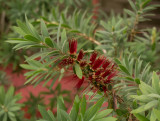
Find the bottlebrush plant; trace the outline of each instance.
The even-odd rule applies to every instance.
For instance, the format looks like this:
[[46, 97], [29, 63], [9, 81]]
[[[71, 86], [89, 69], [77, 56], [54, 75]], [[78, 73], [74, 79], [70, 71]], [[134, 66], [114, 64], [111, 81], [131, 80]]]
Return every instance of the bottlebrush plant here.
[[16, 121], [21, 119], [20, 110], [22, 106], [23, 105], [16, 102], [18, 101], [21, 99], [21, 95], [14, 95], [14, 87], [10, 87], [7, 92], [5, 90], [3, 86], [0, 86], [0, 96], [1, 94], [0, 99], [0, 119], [3, 121]]
[[[22, 36], [18, 38], [10, 38], [7, 42], [15, 44], [13, 50], [37, 48], [41, 50], [29, 57], [25, 56], [25, 64], [21, 64], [22, 68], [29, 70], [25, 75], [27, 79], [26, 84], [30, 83], [35, 85], [35, 86], [43, 82], [43, 86], [50, 84], [50, 90], [58, 79], [59, 82], [69, 73], [73, 79], [67, 82], [74, 86], [77, 90], [83, 89], [80, 95], [88, 95], [87, 100], [89, 102], [97, 102], [92, 106], [88, 105], [89, 109], [85, 108], [87, 105], [85, 96], [81, 99], [76, 97], [72, 108], [68, 115], [62, 97], [57, 98], [57, 116], [53, 115], [51, 111], [46, 111], [44, 107], [40, 106], [38, 107], [43, 117], [38, 121], [56, 121], [54, 120], [63, 121], [112, 121], [116, 120], [121, 121], [150, 121], [148, 120], [154, 121], [159, 120], [159, 90], [158, 88], [160, 83], [158, 71], [160, 67], [157, 63], [160, 58], [157, 56], [159, 53], [159, 33], [155, 28], [147, 30], [138, 28], [139, 22], [146, 21], [150, 11], [156, 9], [157, 5], [150, 4], [150, 0], [136, 0], [136, 2], [129, 0], [132, 10], [125, 10], [125, 16], [111, 16], [108, 20], [104, 20], [92, 22], [92, 15], [88, 13], [75, 10], [72, 15], [68, 15], [67, 9], [61, 12], [57, 9], [53, 9], [52, 15], [48, 14], [49, 17], [42, 17], [41, 19], [37, 19], [35, 25], [31, 24], [26, 15], [25, 18], [25, 23], [19, 20], [17, 22], [18, 26], [13, 29]], [[107, 109], [103, 106], [101, 106], [105, 101], [107, 104]], [[142, 45], [146, 49], [139, 48], [141, 41]], [[150, 59], [149, 54], [157, 57]], [[146, 63], [152, 61], [151, 65]], [[155, 71], [152, 76], [153, 69]], [[76, 82], [75, 86], [72, 82]]]

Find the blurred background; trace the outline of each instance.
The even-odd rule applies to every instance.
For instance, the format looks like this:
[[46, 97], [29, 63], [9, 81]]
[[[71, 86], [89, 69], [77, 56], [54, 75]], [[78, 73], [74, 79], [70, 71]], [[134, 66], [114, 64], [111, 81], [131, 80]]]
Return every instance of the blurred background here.
[[[99, 0], [100, 3], [103, 10], [108, 14], [110, 14], [111, 11], [113, 11], [118, 14], [119, 13], [123, 13], [123, 9], [125, 8], [127, 9], [131, 9], [129, 4], [128, 0], [110, 0], [112, 1], [108, 0]], [[153, 13], [157, 15], [155, 16], [150, 17], [152, 21], [149, 21], [141, 23], [141, 25], [139, 26], [146, 27], [144, 26], [150, 27], [157, 26], [155, 27], [160, 27], [160, 8], [155, 9], [157, 10], [153, 10]], [[158, 4], [156, 5], [160, 4], [160, 0], [152, 0], [150, 4]], [[132, 0], [134, 1], [136, 0]]]

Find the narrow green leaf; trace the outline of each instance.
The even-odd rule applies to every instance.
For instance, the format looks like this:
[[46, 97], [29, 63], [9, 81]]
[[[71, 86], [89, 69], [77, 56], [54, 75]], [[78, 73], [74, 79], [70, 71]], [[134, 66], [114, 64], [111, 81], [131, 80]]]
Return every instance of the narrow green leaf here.
[[77, 76], [81, 79], [82, 79], [82, 71], [80, 65], [76, 63], [74, 67], [75, 67], [75, 71]]
[[140, 121], [149, 121], [147, 118], [140, 114], [134, 114], [135, 117]]
[[76, 121], [78, 116], [79, 108], [80, 101], [79, 100], [78, 96], [76, 96], [74, 102], [74, 103], [71, 110], [70, 115], [70, 116], [72, 120], [72, 121]]
[[159, 121], [160, 121], [160, 111], [156, 109], [153, 109], [153, 111]]
[[81, 101], [80, 108], [81, 106], [81, 113], [83, 117], [86, 111], [86, 104], [87, 106], [85, 95], [84, 95]]
[[104, 101], [104, 98], [101, 98], [98, 102], [87, 110], [84, 116], [84, 121], [88, 121], [94, 119], [94, 118], [101, 107]]
[[47, 111], [49, 115], [52, 120], [52, 121], [56, 121], [56, 120], [53, 114], [49, 109], [48, 111]]
[[156, 106], [157, 104], [158, 106], [158, 100], [154, 100], [150, 102], [145, 105], [144, 109], [147, 110]]
[[152, 86], [157, 92], [158, 93], [160, 94], [160, 83], [159, 76], [155, 73], [157, 72], [153, 72], [152, 79]]
[[104, 118], [95, 120], [92, 121], [116, 121], [117, 119], [113, 117], [108, 117]]
[[46, 39], [45, 37], [45, 42], [49, 47], [54, 48], [56, 46], [54, 46], [52, 41], [51, 38], [47, 37]]
[[143, 8], [146, 7], [147, 4], [153, 0], [146, 0], [143, 4], [142, 6]]
[[134, 3], [130, 0], [128, 0], [133, 10], [136, 11], [136, 7]]
[[5, 90], [3, 86], [0, 86], [0, 93], [1, 97], [0, 100], [0, 104], [4, 104], [5, 94]]
[[128, 70], [126, 69], [127, 68], [122, 65], [118, 65], [123, 72], [130, 76], [130, 74]]
[[7, 105], [11, 100], [14, 94], [14, 87], [12, 85], [8, 90], [5, 96], [5, 99], [4, 104]]
[[44, 23], [43, 19], [41, 19], [41, 32], [44, 38], [47, 37], [49, 37], [49, 35], [45, 22]]
[[48, 121], [54, 121], [52, 119], [47, 112], [45, 108], [39, 105], [38, 104], [38, 108], [43, 118]]
[[95, 116], [94, 120], [97, 120], [105, 117], [110, 114], [113, 110], [114, 109], [108, 109], [104, 110], [100, 112]]
[[24, 38], [31, 41], [40, 43], [41, 41], [33, 36], [31, 35], [25, 35]]

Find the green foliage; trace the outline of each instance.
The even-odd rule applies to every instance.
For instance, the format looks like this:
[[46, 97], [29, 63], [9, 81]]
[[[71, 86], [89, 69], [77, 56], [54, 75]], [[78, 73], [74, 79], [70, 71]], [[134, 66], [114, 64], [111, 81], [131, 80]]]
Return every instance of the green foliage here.
[[7, 121], [18, 121], [19, 119], [19, 113], [22, 105], [17, 103], [17, 100], [18, 102], [21, 98], [21, 96], [19, 95], [15, 95], [14, 97], [14, 87], [11, 86], [6, 93], [5, 90], [3, 86], [0, 86], [0, 120]]
[[156, 121], [156, 119], [160, 119], [159, 118], [157, 114], [159, 109], [160, 111], [160, 100], [159, 102], [160, 94], [160, 82], [159, 75], [156, 74], [156, 72], [153, 72], [152, 79], [152, 84], [151, 86], [142, 81], [140, 83], [139, 88], [141, 92], [141, 94], [137, 95], [132, 95], [129, 97], [133, 98], [139, 102], [137, 103], [141, 106], [131, 112], [134, 113], [134, 114], [143, 112], [148, 111], [148, 112], [146, 115], [145, 112], [142, 116], [146, 117], [150, 120], [152, 121]]
[[44, 97], [41, 95], [40, 94], [37, 96], [33, 95], [30, 91], [29, 96], [28, 98], [27, 96], [27, 101], [24, 102], [25, 107], [23, 107], [28, 109], [26, 113], [30, 114], [32, 118], [33, 121], [33, 119], [36, 120], [37, 119], [36, 115], [38, 110], [38, 105], [44, 105]]
[[147, 63], [148, 63], [148, 62], [152, 64], [152, 66], [158, 65], [159, 66], [158, 62], [157, 64], [159, 51], [158, 45], [159, 47], [159, 42], [158, 42], [160, 38], [159, 37], [159, 33], [155, 27], [151, 29], [147, 29], [146, 31], [143, 31], [143, 35], [141, 36], [135, 36], [135, 41], [133, 42], [129, 42], [126, 44], [135, 55], [136, 56], [141, 56], [141, 59], [145, 60], [143, 61]]
[[122, 17], [118, 16], [114, 16], [114, 15], [106, 22], [102, 20], [100, 23], [100, 24], [104, 29], [105, 30], [100, 30], [96, 32], [97, 37], [101, 39], [100, 43], [102, 44], [98, 46], [97, 45], [96, 49], [101, 49], [99, 50], [103, 49], [107, 50], [108, 54], [115, 57], [117, 57], [121, 54], [118, 52], [121, 52], [123, 50], [125, 42], [127, 41], [127, 36], [126, 32], [127, 26], [123, 26], [125, 25], [125, 21]]
[[57, 99], [60, 95], [63, 95], [64, 102], [65, 101], [69, 103], [71, 102], [71, 93], [70, 95], [71, 92], [67, 90], [62, 90], [61, 88], [61, 84], [59, 83], [56, 87], [55, 89], [50, 89], [50, 88], [48, 85], [47, 88], [49, 90], [45, 91], [44, 91], [40, 93], [43, 97], [46, 96], [51, 96], [49, 99], [49, 104], [47, 106], [52, 110], [54, 110], [52, 109], [56, 107], [56, 103]]
[[4, 71], [0, 71], [0, 85], [9, 85], [10, 83], [9, 77], [7, 77], [6, 73]]
[[60, 97], [58, 98], [57, 111], [57, 117], [56, 117], [52, 114], [50, 110], [46, 111], [42, 106], [39, 106], [39, 109], [42, 115], [43, 119], [37, 121], [44, 121], [42, 120], [51, 121], [83, 121], [112, 121], [116, 121], [116, 118], [109, 116], [108, 116], [112, 111], [112, 109], [105, 109], [101, 111], [100, 110], [101, 107], [104, 101], [104, 98], [101, 98], [101, 99], [97, 101], [97, 103], [87, 109], [86, 106], [86, 100], [85, 95], [81, 100], [77, 97], [79, 96], [76, 96], [74, 102], [73, 106], [69, 114], [66, 111], [66, 110], [63, 99], [64, 98]]
[[120, 80], [121, 78], [121, 83], [117, 83], [114, 87], [118, 89], [117, 90], [121, 89], [120, 91], [124, 92], [122, 94], [122, 95], [127, 96], [133, 93], [137, 93], [136, 92], [138, 89], [138, 85], [140, 84], [140, 80], [142, 80], [147, 83], [150, 84], [151, 80], [151, 74], [150, 70], [151, 66], [148, 64], [144, 66], [143, 61], [143, 60], [139, 59], [141, 58], [135, 59], [133, 56], [132, 58], [132, 54], [131, 53], [128, 57], [128, 55], [124, 55], [123, 59], [120, 61], [119, 59], [115, 59], [115, 62], [118, 64], [119, 68], [120, 72], [121, 70], [121, 75]]

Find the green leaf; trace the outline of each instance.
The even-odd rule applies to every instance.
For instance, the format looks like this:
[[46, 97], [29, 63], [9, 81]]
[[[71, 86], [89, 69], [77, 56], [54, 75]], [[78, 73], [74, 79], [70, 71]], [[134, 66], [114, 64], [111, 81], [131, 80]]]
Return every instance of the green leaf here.
[[140, 114], [134, 114], [135, 117], [140, 121], [149, 121], [147, 118]]
[[147, 4], [153, 0], [147, 0], [143, 3], [142, 8], [146, 7]]
[[41, 32], [44, 38], [45, 37], [49, 37], [49, 34], [45, 23], [41, 18]]
[[105, 118], [94, 120], [92, 121], [116, 121], [117, 119], [113, 117], [108, 117], [106, 118]]
[[20, 64], [21, 67], [28, 70], [36, 70], [37, 68], [38, 67], [34, 67], [30, 65], [26, 64]]
[[153, 109], [151, 113], [150, 120], [151, 121], [156, 121], [157, 117], [154, 112], [153, 110], [155, 109]]
[[119, 66], [121, 64], [120, 60], [116, 58], [114, 60]]
[[7, 121], [7, 113], [5, 113], [5, 114], [2, 121]]
[[155, 73], [157, 72], [153, 72], [152, 79], [152, 86], [160, 95], [160, 83], [159, 76]]
[[136, 11], [136, 7], [134, 3], [130, 0], [128, 0], [129, 2], [129, 3], [134, 11]]
[[136, 109], [131, 111], [131, 113], [134, 113], [132, 114], [137, 113], [144, 112], [145, 111], [144, 107], [146, 106], [144, 105], [142, 106], [140, 106], [140, 107]]
[[76, 96], [74, 102], [73, 106], [70, 113], [70, 118], [71, 116], [72, 121], [76, 121], [78, 116], [79, 108], [80, 101], [79, 100], [78, 96]]
[[1, 97], [0, 100], [0, 104], [4, 104], [5, 94], [5, 90], [3, 86], [0, 86], [0, 93]]
[[63, 97], [61, 96], [59, 96], [57, 100], [57, 108], [61, 109], [66, 111], [66, 106], [65, 108]]
[[82, 71], [80, 65], [76, 63], [74, 67], [75, 67], [75, 71], [77, 76], [81, 79], [82, 79]]
[[25, 35], [24, 38], [31, 41], [40, 43], [41, 41], [33, 36], [31, 35]]
[[52, 117], [51, 119], [45, 108], [39, 105], [38, 104], [38, 108], [43, 118], [47, 120], [48, 121], [52, 121]]
[[123, 72], [130, 76], [130, 74], [128, 70], [126, 69], [127, 68], [122, 65], [118, 65]]
[[47, 111], [49, 115], [52, 120], [52, 121], [56, 121], [56, 120], [53, 114], [49, 109], [48, 111]]
[[63, 119], [65, 118], [66, 119], [61, 121], [73, 121], [75, 120], [71, 120], [70, 115], [69, 117], [68, 113], [61, 109], [60, 110], [61, 117], [65, 117]]
[[151, 101], [154, 99], [152, 98], [151, 98], [147, 95], [139, 95], [141, 96], [135, 95], [130, 95], [130, 97], [140, 101], [142, 102], [146, 102]]
[[60, 34], [61, 30], [60, 32], [61, 28], [61, 20], [60, 18], [60, 23], [58, 27], [57, 36], [57, 42], [58, 48], [60, 45], [59, 38], [60, 36]]
[[153, 109], [153, 111], [159, 121], [160, 121], [160, 111], [156, 109]]
[[100, 112], [95, 116], [94, 120], [97, 120], [105, 117], [113, 111], [113, 109], [107, 109], [105, 110], [104, 110]]
[[19, 33], [20, 35], [25, 36], [27, 34], [19, 27], [14, 26], [13, 28], [15, 32]]
[[54, 78], [51, 84], [49, 89], [51, 89], [53, 86], [55, 82], [58, 78], [60, 74], [58, 73]]
[[145, 105], [144, 109], [147, 110], [154, 107], [154, 106], [158, 105], [158, 100], [154, 100], [150, 102]]
[[4, 102], [6, 106], [10, 101], [11, 101], [14, 94], [14, 87], [12, 85], [8, 90], [5, 96], [5, 101]]
[[22, 31], [26, 34], [31, 34], [30, 30], [28, 29], [27, 25], [18, 20], [17, 21], [18, 26], [22, 29], [20, 30], [24, 30]]
[[138, 84], [140, 84], [140, 81], [137, 77], [134, 81]]
[[81, 106], [81, 111], [80, 111], [82, 115], [83, 117], [86, 111], [86, 104], [87, 106], [85, 95], [84, 95], [81, 101], [80, 108]]
[[104, 101], [104, 98], [101, 98], [98, 102], [87, 110], [84, 116], [84, 121], [88, 121], [94, 119], [94, 118], [101, 107]]
[[30, 24], [26, 15], [25, 16], [26, 24], [28, 28], [28, 29], [32, 34], [33, 36], [40, 40], [42, 40], [41, 37], [36, 30], [32, 25], [33, 24]]
[[49, 47], [54, 48], [53, 42], [52, 42], [51, 38], [47, 37], [46, 39], [45, 37], [45, 42]]
[[140, 83], [141, 83], [139, 86], [140, 89], [143, 94], [147, 94], [154, 93], [156, 94], [156, 91], [150, 86], [145, 83], [146, 82], [141, 81]]

